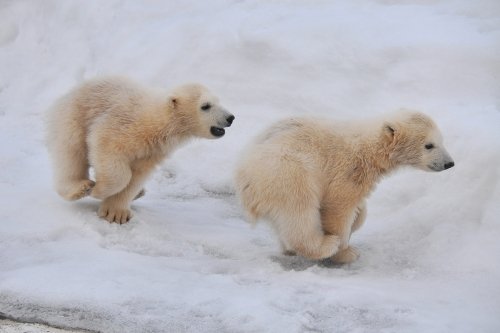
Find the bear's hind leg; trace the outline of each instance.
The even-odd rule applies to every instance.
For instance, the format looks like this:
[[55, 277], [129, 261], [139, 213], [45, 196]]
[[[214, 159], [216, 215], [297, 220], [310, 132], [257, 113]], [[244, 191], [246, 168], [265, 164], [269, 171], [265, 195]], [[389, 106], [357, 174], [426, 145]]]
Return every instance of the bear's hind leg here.
[[83, 139], [77, 142], [65, 141], [58, 142], [51, 148], [55, 166], [55, 184], [58, 194], [67, 200], [74, 201], [89, 195], [95, 183], [89, 179], [89, 165], [85, 143]]
[[88, 196], [91, 192], [95, 184], [95, 182], [86, 178], [85, 180], [75, 181], [69, 184], [66, 184], [66, 190], [62, 193], [66, 193], [62, 196], [66, 199], [70, 201], [74, 201], [82, 198]]
[[319, 211], [314, 209], [304, 213], [286, 217], [281, 216], [278, 228], [281, 239], [286, 246], [287, 252], [294, 252], [307, 258], [316, 260], [330, 257], [338, 251], [340, 243], [339, 237], [331, 234], [325, 234], [322, 229]]
[[298, 254], [293, 250], [288, 248], [286, 244], [280, 239], [280, 244], [283, 255], [290, 256], [295, 256]]
[[96, 179], [96, 183], [91, 192], [92, 197], [103, 200], [116, 194], [124, 190], [132, 179], [132, 172], [127, 162], [122, 160], [107, 158], [105, 156], [101, 159], [97, 159], [92, 163], [95, 169]]

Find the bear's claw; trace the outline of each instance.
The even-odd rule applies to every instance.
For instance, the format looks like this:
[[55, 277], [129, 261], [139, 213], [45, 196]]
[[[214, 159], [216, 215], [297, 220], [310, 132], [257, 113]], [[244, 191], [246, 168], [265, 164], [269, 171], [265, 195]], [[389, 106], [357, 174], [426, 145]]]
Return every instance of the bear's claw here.
[[136, 196], [135, 196], [133, 200], [136, 200], [144, 196], [146, 192], [146, 191], [143, 187], [143, 190], [142, 188]]
[[113, 223], [117, 223], [122, 224], [126, 223], [132, 218], [132, 214], [130, 210], [126, 208], [117, 208], [105, 207], [101, 206], [98, 212], [98, 216], [107, 220], [108, 222]]
[[75, 186], [75, 191], [69, 194], [67, 197], [68, 200], [73, 201], [80, 199], [87, 196], [91, 193], [92, 189], [95, 185], [95, 182], [91, 180], [83, 180]]
[[350, 246], [345, 249], [338, 252], [333, 256], [331, 257], [331, 261], [338, 264], [346, 264], [351, 263], [357, 260], [360, 256], [359, 251], [355, 248]]

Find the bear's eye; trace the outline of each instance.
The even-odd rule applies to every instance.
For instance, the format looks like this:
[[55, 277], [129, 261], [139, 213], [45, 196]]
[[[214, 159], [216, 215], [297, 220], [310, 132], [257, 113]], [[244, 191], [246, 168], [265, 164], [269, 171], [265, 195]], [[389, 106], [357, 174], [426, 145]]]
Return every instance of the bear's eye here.
[[201, 108], [202, 110], [206, 111], [210, 109], [211, 108], [211, 104], [210, 103], [206, 103], [202, 105]]
[[434, 148], [434, 145], [431, 143], [429, 143], [425, 145], [425, 148], [428, 150], [430, 150]]

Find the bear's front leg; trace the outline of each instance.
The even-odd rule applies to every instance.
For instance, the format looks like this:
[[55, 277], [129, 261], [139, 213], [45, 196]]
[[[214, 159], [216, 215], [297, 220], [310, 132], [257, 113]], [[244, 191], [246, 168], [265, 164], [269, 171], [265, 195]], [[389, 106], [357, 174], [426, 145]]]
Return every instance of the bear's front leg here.
[[340, 239], [339, 249], [330, 259], [335, 263], [344, 264], [353, 262], [359, 258], [359, 252], [353, 247], [349, 246], [349, 242], [352, 231], [352, 227], [358, 216], [362, 217], [364, 220], [364, 217], [353, 212], [340, 212], [334, 209], [324, 208], [321, 213], [323, 231], [327, 234], [337, 235]]
[[142, 189], [142, 185], [154, 166], [153, 164], [147, 162], [136, 162], [132, 171], [132, 175], [130, 181], [123, 190], [111, 196], [104, 199], [98, 211], [98, 215], [103, 218], [112, 223], [114, 222], [122, 224], [127, 222], [133, 217], [130, 207], [130, 203], [140, 195], [144, 195], [144, 189]]
[[[348, 247], [340, 251], [331, 258], [332, 261], [339, 264], [344, 264], [353, 262], [357, 260], [360, 255], [358, 250], [354, 247], [348, 246]], [[363, 225], [366, 218], [367, 213], [366, 204], [365, 200], [362, 200], [358, 205], [355, 210], [354, 215], [353, 222], [350, 229], [350, 235], [357, 230]]]
[[123, 224], [129, 221], [133, 215], [130, 209], [130, 204], [137, 196], [138, 191], [140, 191], [142, 184], [142, 178], [139, 173], [134, 173], [134, 175], [129, 183], [122, 191], [103, 200], [99, 209], [98, 212], [99, 217], [103, 218], [112, 223], [116, 223]]
[[133, 199], [134, 200], [136, 200], [142, 198], [144, 195], [145, 197], [146, 191], [143, 187], [135, 196]]
[[355, 261], [359, 258], [359, 253], [357, 249], [353, 247], [349, 246], [343, 250], [339, 250], [335, 255], [330, 258], [331, 261], [338, 264], [346, 264], [351, 263]]
[[98, 216], [105, 219], [111, 223], [116, 223], [123, 224], [128, 222], [133, 216], [129, 207], [128, 203], [122, 202], [117, 196], [113, 196], [104, 200], [101, 204], [98, 211]]
[[363, 225], [367, 215], [366, 201], [362, 200], [357, 206], [355, 210], [355, 214], [354, 221], [351, 227], [351, 234], [356, 231]]

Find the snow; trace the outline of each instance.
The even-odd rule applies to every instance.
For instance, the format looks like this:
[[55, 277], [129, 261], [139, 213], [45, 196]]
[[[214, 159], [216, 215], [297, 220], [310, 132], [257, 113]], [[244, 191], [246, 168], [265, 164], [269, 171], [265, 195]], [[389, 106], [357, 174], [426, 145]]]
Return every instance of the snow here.
[[[465, 0], [247, 1], [25, 1], [1, 1], [0, 7], [0, 315], [20, 321], [45, 323], [57, 327], [113, 332], [500, 332], [500, 323], [500, 89], [500, 3], [495, 0]], [[280, 254], [277, 240], [265, 223], [253, 228], [245, 222], [232, 186], [233, 167], [244, 146], [262, 129], [276, 119], [296, 115], [315, 115], [345, 119], [370, 118], [401, 107], [420, 109], [435, 118], [457, 166], [439, 174], [405, 169], [384, 180], [368, 201], [368, 223], [352, 237], [352, 244], [361, 250], [361, 259], [349, 266], [334, 266]], [[53, 190], [51, 168], [44, 143], [44, 113], [55, 99], [82, 80], [105, 74], [127, 75], [149, 85], [167, 88], [193, 80], [207, 85], [237, 118], [222, 140], [196, 140], [183, 147], [161, 165], [147, 184], [147, 195], [134, 203], [135, 218], [127, 225], [111, 225], [95, 216], [98, 202], [89, 198], [73, 203], [64, 202]]]
[[76, 332], [74, 333], [81, 332], [85, 331], [80, 331], [55, 328], [48, 326], [40, 324], [20, 323], [8, 320], [2, 320], [0, 323], [0, 328], [2, 333], [59, 333]]

